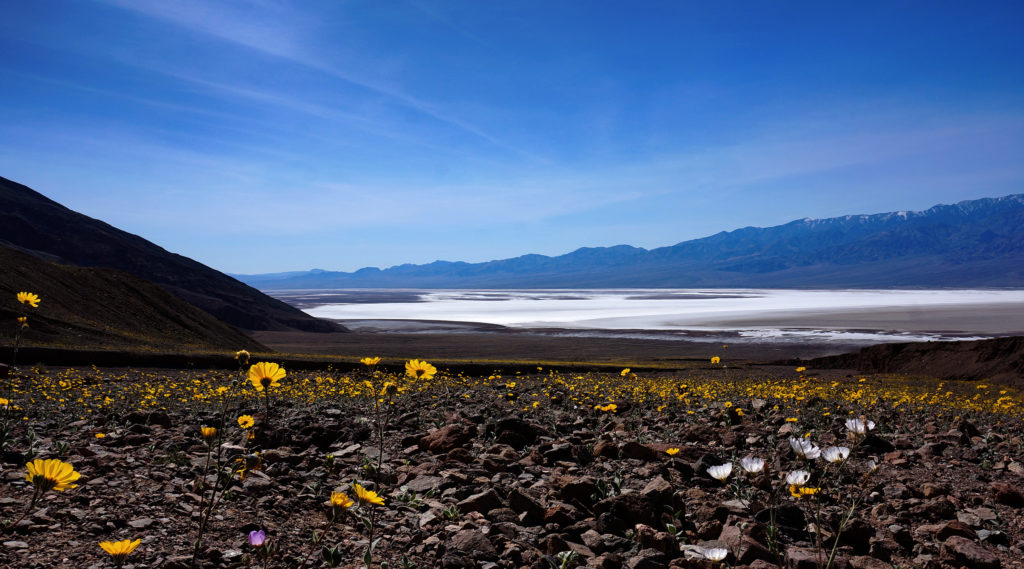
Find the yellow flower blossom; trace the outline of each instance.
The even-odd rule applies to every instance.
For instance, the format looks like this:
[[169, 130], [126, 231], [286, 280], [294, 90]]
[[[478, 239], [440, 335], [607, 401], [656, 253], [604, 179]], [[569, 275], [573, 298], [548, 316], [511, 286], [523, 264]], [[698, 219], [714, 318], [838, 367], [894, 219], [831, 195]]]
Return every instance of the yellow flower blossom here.
[[354, 503], [354, 501], [344, 493], [340, 492], [332, 492], [330, 496], [330, 503], [332, 507], [346, 509], [351, 507]]
[[33, 308], [37, 308], [39, 306], [40, 300], [39, 296], [33, 293], [27, 292], [17, 292], [17, 302], [28, 305]]
[[713, 356], [712, 358], [711, 356], [710, 363], [713, 364], [718, 364], [722, 361], [721, 360], [719, 356]]
[[99, 542], [99, 546], [111, 556], [114, 564], [119, 567], [123, 564], [129, 554], [130, 554], [141, 544], [141, 539], [131, 540], [126, 539], [118, 542], [110, 541]]
[[360, 359], [360, 363], [361, 363], [367, 366], [373, 366], [379, 364], [381, 360], [381, 357], [365, 357]]
[[71, 464], [57, 459], [36, 459], [26, 465], [27, 469], [26, 479], [36, 487], [38, 491], [43, 492], [51, 490], [63, 491], [78, 486], [72, 483], [80, 478], [80, 473], [76, 472]]
[[260, 362], [251, 366], [247, 377], [257, 391], [260, 392], [269, 387], [280, 387], [279, 380], [283, 379], [286, 374], [285, 370], [276, 363], [264, 362]]
[[433, 378], [437, 372], [436, 368], [427, 362], [415, 359], [409, 361], [405, 364], [406, 374], [407, 376], [419, 379], [429, 380]]
[[356, 495], [356, 499], [362, 504], [377, 505], [384, 505], [384, 499], [374, 491], [368, 490], [362, 487], [359, 483], [353, 484], [353, 489]]
[[671, 447], [673, 448], [669, 448], [664, 452], [670, 456], [674, 456], [679, 453], [681, 449], [676, 447]]
[[250, 415], [243, 415], [238, 417], [237, 421], [240, 428], [245, 429], [249, 429], [253, 427], [255, 423], [254, 418]]

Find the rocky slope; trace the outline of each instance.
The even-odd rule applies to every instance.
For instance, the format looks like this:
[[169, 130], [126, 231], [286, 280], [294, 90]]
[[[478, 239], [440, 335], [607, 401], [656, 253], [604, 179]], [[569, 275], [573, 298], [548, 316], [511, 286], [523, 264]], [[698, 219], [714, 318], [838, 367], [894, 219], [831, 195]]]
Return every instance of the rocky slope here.
[[[509, 383], [399, 398], [390, 410], [381, 457], [373, 403], [355, 398], [311, 407], [278, 401], [268, 419], [258, 398], [233, 411], [256, 415], [255, 437], [250, 440], [235, 427], [234, 416], [189, 406], [150, 411], [110, 410], [88, 420], [68, 421], [57, 414], [35, 414], [36, 453], [53, 457], [64, 442], [66, 458], [82, 475], [78, 489], [51, 493], [2, 539], [0, 565], [11, 567], [108, 567], [109, 561], [97, 545], [100, 540], [142, 539], [126, 567], [187, 569], [204, 495], [200, 483], [209, 448], [199, 437], [200, 424], [221, 427], [222, 437], [215, 442], [227, 467], [257, 449], [262, 463], [241, 480], [234, 476], [229, 495], [218, 506], [200, 551], [198, 567], [234, 568], [261, 565], [260, 550], [247, 542], [250, 531], [264, 530], [274, 551], [265, 567], [322, 567], [321, 546], [337, 547], [341, 567], [358, 567], [371, 537], [358, 518], [373, 516], [374, 563], [440, 568], [539, 569], [583, 567], [645, 569], [721, 567], [701, 557], [720, 547], [730, 568], [818, 568], [821, 552], [836, 551], [835, 568], [880, 569], [895, 567], [1007, 569], [1020, 566], [1024, 545], [1021, 447], [1024, 428], [1021, 422], [975, 412], [944, 413], [880, 406], [871, 414], [878, 427], [860, 442], [849, 442], [843, 416], [827, 401], [804, 400], [799, 424], [773, 401], [743, 400], [678, 403], [662, 408], [619, 399], [615, 412], [574, 404], [570, 385], [539, 373]], [[25, 445], [18, 443], [4, 457], [0, 515], [10, 521], [20, 516], [31, 493], [24, 476]], [[850, 459], [841, 466], [795, 458], [789, 439], [809, 431], [816, 444], [852, 446]], [[327, 500], [333, 489], [351, 494], [356, 481], [379, 492], [385, 504], [348, 509], [329, 522]], [[178, 375], [152, 371], [155, 381], [176, 385], [231, 383], [238, 376], [223, 372]], [[793, 497], [783, 478], [800, 468], [814, 473], [810, 483], [821, 491], [803, 498]], [[94, 369], [83, 380], [128, 386], [131, 378]], [[740, 457], [765, 458], [765, 471], [754, 475], [740, 474]], [[546, 389], [550, 395], [542, 405], [522, 410], [517, 402]], [[727, 484], [711, 477], [708, 468], [734, 462]], [[825, 373], [811, 379], [856, 387], [859, 381]], [[728, 381], [730, 370], [705, 371]], [[793, 372], [789, 369], [761, 372], [767, 377]], [[314, 377], [289, 373], [290, 382]], [[323, 532], [321, 544], [313, 545], [314, 532]], [[23, 378], [45, 384], [52, 379]]]
[[[91, 348], [175, 351], [249, 349], [267, 351], [264, 347], [236, 329], [150, 283], [125, 272], [108, 269], [74, 267], [46, 261], [0, 246], [0, 265], [3, 269], [0, 292], [0, 337], [13, 338], [19, 325], [15, 318], [23, 313], [15, 295], [22, 291], [34, 292], [42, 298], [39, 308], [27, 309], [29, 324], [22, 337], [22, 346], [48, 346], [78, 350]], [[8, 342], [4, 342], [4, 353], [9, 353]], [[11, 361], [8, 354], [2, 361]]]
[[172, 253], [144, 239], [68, 209], [25, 186], [0, 177], [0, 245], [24, 251], [40, 258], [78, 266], [118, 269], [154, 283], [181, 299], [238, 328], [250, 330], [274, 330], [341, 331], [341, 326], [316, 319], [237, 280], [186, 257]]

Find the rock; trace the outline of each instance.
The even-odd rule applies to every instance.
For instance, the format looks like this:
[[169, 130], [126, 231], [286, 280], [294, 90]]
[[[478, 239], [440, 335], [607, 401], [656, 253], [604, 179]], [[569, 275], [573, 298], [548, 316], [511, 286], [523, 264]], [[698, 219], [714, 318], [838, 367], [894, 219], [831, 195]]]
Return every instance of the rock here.
[[493, 430], [496, 436], [495, 439], [497, 443], [508, 445], [517, 450], [522, 450], [526, 447], [535, 443], [539, 437], [546, 433], [543, 429], [519, 418], [505, 418], [498, 421], [494, 426]]
[[1019, 488], [1005, 483], [993, 482], [991, 487], [995, 494], [995, 499], [997, 503], [1004, 504], [1013, 507], [1019, 507], [1024, 506], [1024, 497]]
[[420, 439], [420, 449], [435, 454], [443, 454], [462, 447], [472, 439], [473, 434], [470, 429], [458, 423], [454, 423], [445, 426], [432, 432]]
[[5, 548], [12, 549], [26, 549], [30, 546], [26, 542], [17, 540], [12, 540], [10, 541], [4, 541], [3, 544]]
[[638, 494], [623, 494], [605, 499], [594, 505], [593, 510], [599, 517], [600, 523], [600, 514], [608, 514], [625, 523], [619, 531], [609, 530], [604, 533], [618, 533], [625, 529], [630, 529], [637, 524], [658, 525], [660, 506], [650, 502], [644, 497]]
[[938, 541], [944, 541], [953, 536], [960, 536], [972, 539], [976, 536], [976, 532], [968, 525], [958, 520], [952, 520], [939, 525], [935, 532], [935, 539]]
[[970, 539], [959, 536], [952, 536], [943, 542], [943, 552], [958, 564], [977, 569], [997, 569], [1001, 568], [1001, 562], [996, 555]]
[[543, 519], [544, 523], [553, 523], [563, 527], [574, 523], [582, 518], [579, 511], [571, 505], [563, 503], [554, 503], [546, 510]]
[[445, 486], [445, 479], [438, 476], [418, 476], [405, 484], [406, 488], [412, 492], [423, 494], [433, 490], [442, 490]]
[[128, 525], [133, 528], [140, 529], [148, 527], [154, 523], [154, 520], [151, 518], [146, 517], [137, 519], [128, 522]]
[[647, 484], [640, 493], [644, 498], [654, 503], [669, 505], [672, 504], [672, 497], [674, 492], [674, 488], [670, 483], [660, 476], [659, 476], [647, 483]]
[[492, 488], [461, 500], [457, 505], [459, 509], [462, 513], [476, 512], [485, 513], [491, 510], [499, 508], [504, 505], [499, 497]]
[[628, 459], [635, 459], [645, 461], [653, 461], [661, 459], [661, 453], [649, 446], [634, 441], [630, 441], [623, 444], [621, 451], [622, 457]]
[[564, 476], [551, 477], [550, 484], [559, 499], [573, 503], [577, 503], [584, 506], [593, 502], [592, 496], [598, 494], [600, 489], [593, 479], [587, 478], [579, 478]]
[[508, 499], [508, 503], [510, 508], [519, 514], [524, 515], [530, 520], [539, 523], [544, 519], [546, 508], [540, 501], [516, 488], [514, 488], [509, 492]]
[[484, 534], [478, 530], [470, 529], [465, 529], [457, 532], [448, 542], [448, 549], [460, 552], [472, 554], [475, 558], [480, 559], [493, 560], [497, 558], [497, 552], [494, 547]]
[[668, 558], [661, 552], [655, 549], [643, 549], [634, 556], [627, 560], [626, 565], [629, 569], [667, 569]]
[[593, 447], [593, 457], [603, 457], [611, 459], [616, 459], [619, 457], [620, 449], [612, 440], [601, 440]]
[[635, 538], [643, 549], [655, 549], [668, 556], [673, 557], [678, 553], [678, 542], [675, 537], [668, 533], [663, 531], [659, 531], [648, 525], [644, 524], [637, 524], [635, 527]]
[[853, 569], [892, 569], [892, 565], [884, 561], [868, 556], [857, 556], [850, 559], [850, 567]]

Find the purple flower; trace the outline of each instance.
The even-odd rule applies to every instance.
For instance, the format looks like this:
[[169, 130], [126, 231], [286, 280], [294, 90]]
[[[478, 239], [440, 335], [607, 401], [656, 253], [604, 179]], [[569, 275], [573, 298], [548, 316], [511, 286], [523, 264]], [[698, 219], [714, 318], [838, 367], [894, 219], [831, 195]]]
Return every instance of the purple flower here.
[[263, 545], [266, 539], [266, 536], [264, 530], [254, 530], [249, 533], [248, 540], [250, 545], [255, 547], [259, 547]]

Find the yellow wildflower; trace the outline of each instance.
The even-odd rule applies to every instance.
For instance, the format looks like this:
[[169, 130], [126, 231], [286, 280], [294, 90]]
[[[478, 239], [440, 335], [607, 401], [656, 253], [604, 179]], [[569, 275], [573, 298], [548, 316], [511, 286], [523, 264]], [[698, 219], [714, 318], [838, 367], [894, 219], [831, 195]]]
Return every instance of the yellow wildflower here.
[[37, 308], [40, 302], [39, 296], [33, 293], [27, 292], [17, 292], [17, 301], [23, 304], [27, 304], [33, 308]]
[[253, 427], [255, 423], [254, 418], [250, 415], [243, 415], [238, 417], [237, 421], [240, 428], [245, 429], [249, 429]]
[[141, 539], [131, 540], [126, 539], [118, 542], [108, 541], [98, 543], [102, 549], [111, 555], [114, 564], [119, 567], [123, 564], [128, 555], [134, 551], [141, 542]]
[[251, 366], [248, 374], [248, 378], [257, 391], [262, 391], [268, 387], [279, 387], [279, 380], [283, 379], [286, 374], [285, 370], [276, 363], [264, 362], [260, 362]]
[[381, 360], [381, 357], [365, 357], [360, 359], [360, 363], [369, 366], [373, 366], [379, 364]]
[[351, 507], [354, 503], [354, 501], [344, 493], [340, 492], [332, 492], [330, 496], [330, 506], [345, 509]]
[[71, 464], [57, 459], [36, 459], [26, 465], [27, 469], [26, 479], [34, 485], [39, 491], [44, 492], [52, 489], [59, 491], [77, 487], [77, 485], [72, 483], [80, 478], [80, 473], [76, 472]]
[[719, 356], [714, 356], [710, 358], [710, 363], [715, 364], [719, 364], [721, 360]]
[[356, 495], [356, 499], [362, 504], [379, 505], [384, 505], [384, 499], [378, 495], [375, 491], [367, 490], [359, 484], [353, 484], [353, 489]]
[[681, 449], [676, 447], [671, 447], [673, 448], [669, 448], [664, 452], [670, 456], [674, 456], [679, 453]]
[[406, 375], [414, 378], [428, 380], [433, 378], [437, 371], [435, 367], [427, 362], [416, 359], [414, 359], [407, 362], [405, 366], [406, 370]]

